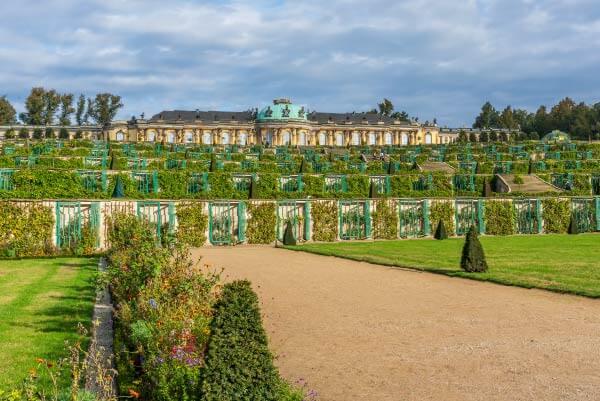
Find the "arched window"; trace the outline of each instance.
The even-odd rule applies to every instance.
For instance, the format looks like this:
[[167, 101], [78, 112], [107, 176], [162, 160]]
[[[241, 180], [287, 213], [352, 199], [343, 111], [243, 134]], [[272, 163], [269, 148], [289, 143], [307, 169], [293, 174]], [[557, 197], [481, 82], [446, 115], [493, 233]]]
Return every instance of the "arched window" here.
[[244, 132], [238, 134], [238, 145], [243, 146], [245, 146], [247, 143], [247, 134]]
[[306, 146], [306, 133], [301, 131], [301, 132], [298, 133], [297, 142], [298, 145], [301, 146]]
[[324, 132], [320, 132], [318, 135], [318, 144], [321, 146], [325, 146], [327, 143], [327, 138], [325, 133]]
[[124, 133], [122, 131], [118, 131], [116, 134], [116, 140], [119, 141], [124, 141], [125, 137]]
[[184, 139], [186, 143], [193, 143], [194, 141], [194, 136], [192, 132], [187, 132], [185, 133], [185, 137]]
[[402, 133], [401, 136], [401, 145], [408, 145], [409, 141], [408, 136], [406, 133]]
[[227, 131], [221, 133], [221, 144], [225, 145], [229, 145], [230, 143], [230, 136], [229, 132], [225, 132]]
[[392, 136], [390, 132], [385, 132], [384, 135], [384, 144], [387, 145], [392, 145]]
[[356, 132], [352, 132], [351, 140], [351, 144], [354, 145], [360, 145], [361, 143], [360, 133]]
[[368, 145], [375, 145], [376, 143], [376, 137], [375, 133], [371, 132], [368, 135]]
[[425, 135], [425, 144], [432, 144], [432, 137], [431, 133], [427, 132]]
[[268, 130], [266, 136], [265, 141], [265, 145], [269, 146], [273, 145], [273, 132], [270, 130]]
[[156, 140], [156, 132], [154, 131], [149, 131], [148, 133], [147, 131], [146, 141], [151, 142], [157, 141]]
[[167, 135], [167, 142], [170, 143], [174, 143], [176, 138], [176, 136], [174, 132], [168, 132]]
[[336, 133], [335, 136], [335, 140], [336, 146], [344, 146], [344, 139], [343, 134], [340, 133]]
[[212, 136], [210, 132], [206, 131], [205, 131], [202, 136], [202, 143], [206, 145], [208, 145], [212, 144]]
[[291, 133], [288, 131], [284, 131], [282, 135], [282, 145], [285, 146], [289, 146], [291, 143]]

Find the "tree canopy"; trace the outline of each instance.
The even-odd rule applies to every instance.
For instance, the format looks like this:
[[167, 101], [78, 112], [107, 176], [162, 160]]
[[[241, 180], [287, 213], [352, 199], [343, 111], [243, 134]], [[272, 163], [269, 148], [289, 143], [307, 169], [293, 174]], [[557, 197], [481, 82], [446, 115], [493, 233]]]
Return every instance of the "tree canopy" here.
[[10, 125], [16, 123], [16, 111], [12, 105], [4, 95], [0, 99], [0, 125]]

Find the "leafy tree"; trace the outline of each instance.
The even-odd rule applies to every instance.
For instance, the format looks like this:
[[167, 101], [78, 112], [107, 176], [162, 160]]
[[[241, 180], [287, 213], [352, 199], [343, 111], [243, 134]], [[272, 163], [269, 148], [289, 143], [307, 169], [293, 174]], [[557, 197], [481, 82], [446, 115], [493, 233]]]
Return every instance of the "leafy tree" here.
[[410, 117], [408, 113], [406, 111], [402, 111], [400, 112], [395, 112], [391, 114], [391, 117], [395, 119], [397, 119], [401, 121], [410, 121]]
[[18, 133], [19, 138], [24, 139], [30, 138], [29, 137], [29, 133], [28, 129], [24, 128], [21, 128], [19, 131], [19, 135]]
[[538, 140], [540, 139], [539, 134], [535, 131], [534, 131], [530, 133], [529, 138], [532, 140]]
[[80, 126], [84, 124], [84, 122], [88, 121], [83, 119], [86, 117], [86, 100], [84, 95], [82, 94], [81, 93], [78, 99], [75, 114], [75, 120], [78, 126]]
[[477, 116], [472, 128], [497, 128], [500, 117], [496, 110], [490, 102], [487, 102], [482, 106], [480, 114]]
[[104, 126], [109, 125], [115, 117], [119, 109], [123, 107], [120, 96], [115, 95], [108, 93], [101, 93], [96, 95], [95, 99], [91, 103], [92, 107], [88, 108], [90, 117], [92, 117], [97, 124]]
[[16, 111], [12, 105], [4, 95], [0, 99], [0, 125], [11, 125], [16, 123]]
[[469, 135], [469, 142], [476, 143], [477, 141], [477, 136], [474, 132], [470, 132]]
[[378, 104], [379, 114], [383, 115], [384, 116], [390, 116], [392, 113], [394, 109], [393, 103], [388, 99], [384, 98], [382, 102]]
[[62, 94], [60, 97], [60, 109], [59, 124], [63, 126], [67, 126], [71, 123], [70, 119], [70, 115], [76, 111], [73, 107], [73, 103], [74, 95], [72, 94]]
[[296, 245], [297, 241], [294, 235], [292, 225], [290, 221], [287, 221], [285, 228], [283, 239], [283, 244], [286, 245]]
[[501, 131], [499, 135], [499, 138], [498, 138], [500, 142], [508, 142], [508, 138], [509, 140], [507, 133], [505, 131]]
[[500, 116], [500, 124], [502, 128], [513, 129], [519, 128], [518, 127], [518, 125], [515, 120], [511, 106], [509, 104], [502, 112]]
[[30, 93], [26, 100], [25, 105], [26, 112], [20, 114], [20, 118], [25, 124], [34, 125], [42, 125], [44, 121], [44, 113], [46, 104], [45, 101], [45, 92], [44, 88], [40, 87], [33, 87]]
[[461, 130], [458, 135], [458, 141], [462, 143], [463, 143], [467, 142], [468, 138], [467, 133], [465, 131]]
[[440, 219], [436, 228], [434, 235], [434, 239], [441, 240], [447, 239], [448, 237], [447, 232], [443, 219]]
[[488, 132], [486, 131], [484, 131], [480, 133], [479, 140], [480, 142], [484, 142], [486, 143], [490, 141], [490, 137]]
[[496, 132], [495, 131], [491, 131], [489, 134], [489, 138], [491, 142], [494, 142], [498, 141], [498, 136]]
[[44, 107], [42, 115], [42, 121], [44, 125], [51, 125], [53, 124], [56, 113], [60, 106], [61, 102], [61, 95], [57, 93], [53, 88], [43, 94]]

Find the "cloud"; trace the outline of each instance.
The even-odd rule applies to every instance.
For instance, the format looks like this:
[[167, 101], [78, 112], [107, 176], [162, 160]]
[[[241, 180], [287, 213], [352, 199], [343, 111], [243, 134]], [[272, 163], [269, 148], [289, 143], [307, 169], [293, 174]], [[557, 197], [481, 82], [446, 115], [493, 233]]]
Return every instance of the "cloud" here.
[[595, 103], [598, 84], [600, 8], [594, 0], [468, 0], [457, 2], [442, 0], [383, 1], [317, 0], [294, 1], [270, 0], [245, 1], [139, 0], [52, 0], [44, 2], [24, 0], [17, 4], [3, 4], [0, 82], [4, 91], [20, 108], [31, 86], [38, 85], [89, 95], [106, 90], [122, 95], [125, 105], [121, 118], [144, 112], [148, 115], [164, 109], [245, 109], [266, 104], [274, 97], [287, 96], [313, 109], [325, 111], [370, 110], [383, 96], [392, 99], [397, 107], [425, 120], [437, 117], [441, 124], [460, 126], [470, 124], [483, 101], [534, 109], [540, 104], [554, 102], [564, 96]]

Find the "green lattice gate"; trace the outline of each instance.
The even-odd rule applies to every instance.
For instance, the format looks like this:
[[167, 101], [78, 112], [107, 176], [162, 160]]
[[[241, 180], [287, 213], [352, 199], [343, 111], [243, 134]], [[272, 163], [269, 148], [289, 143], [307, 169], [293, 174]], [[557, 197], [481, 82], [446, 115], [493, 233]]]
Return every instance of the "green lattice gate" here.
[[599, 175], [595, 174], [597, 175], [592, 175], [591, 180], [592, 190], [592, 194], [595, 196], [599, 196], [600, 194], [600, 175]]
[[282, 201], [278, 202], [277, 215], [277, 237], [279, 241], [283, 241], [285, 227], [288, 221], [292, 224], [293, 234], [297, 241], [308, 240], [310, 239], [310, 202]]
[[543, 228], [543, 223], [541, 209], [541, 201], [538, 199], [514, 199], [513, 204], [514, 212], [516, 220], [516, 229], [518, 234], [538, 234], [542, 232]]
[[399, 200], [399, 213], [400, 235], [401, 238], [414, 238], [429, 235], [429, 204], [427, 200]]
[[209, 239], [212, 245], [231, 245], [245, 240], [245, 203], [241, 202], [237, 203], [233, 202], [213, 202], [209, 204]]
[[56, 225], [56, 244], [59, 249], [75, 248], [82, 238], [83, 214], [80, 202], [56, 202], [56, 217], [55, 221]]
[[5, 190], [9, 191], [14, 189], [13, 180], [13, 178], [14, 170], [8, 169], [0, 169], [0, 190]]
[[483, 214], [484, 200], [464, 199], [458, 199], [455, 204], [455, 211], [456, 233], [458, 235], [465, 235], [473, 224], [477, 227], [480, 234], [485, 233]]
[[341, 240], [364, 239], [370, 237], [371, 228], [370, 209], [370, 205], [368, 201], [340, 200], [339, 205], [339, 231]]
[[155, 226], [157, 239], [160, 242], [165, 234], [174, 232], [176, 221], [175, 207], [173, 201], [162, 205], [160, 201], [137, 201], [137, 216], [146, 220]]
[[80, 170], [76, 172], [78, 173], [82, 180], [82, 184], [86, 190], [93, 192], [105, 192], [107, 189], [107, 175], [106, 171], [90, 170]]
[[577, 227], [577, 232], [591, 232], [597, 230], [596, 207], [597, 202], [596, 199], [586, 198], [574, 198], [571, 203], [572, 205], [572, 217]]

